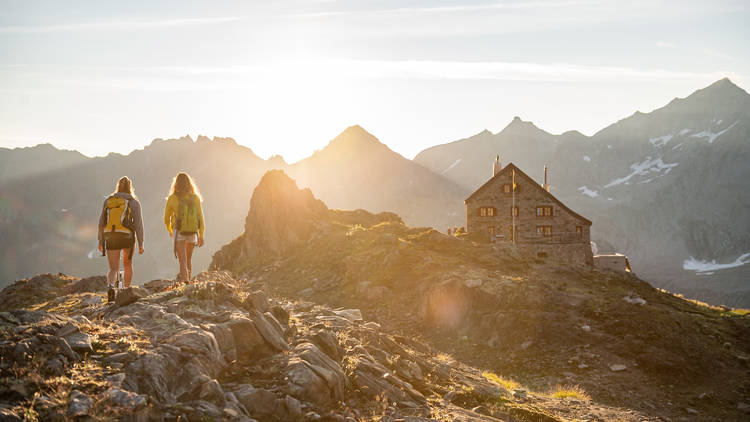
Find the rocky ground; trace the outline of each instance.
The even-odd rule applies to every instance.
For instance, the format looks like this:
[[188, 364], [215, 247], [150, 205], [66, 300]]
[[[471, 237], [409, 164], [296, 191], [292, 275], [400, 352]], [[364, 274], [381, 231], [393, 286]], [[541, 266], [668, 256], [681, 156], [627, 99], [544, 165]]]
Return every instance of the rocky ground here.
[[266, 174], [253, 195], [244, 233], [213, 256], [212, 271], [200, 274], [192, 285], [157, 279], [121, 293], [114, 304], [105, 304], [104, 277], [80, 279], [60, 274], [21, 280], [0, 292], [0, 420], [149, 420], [172, 421], [238, 420], [427, 421], [742, 421], [750, 419], [750, 319], [745, 311], [695, 303], [654, 288], [631, 274], [607, 273], [521, 255], [510, 246], [486, 244], [465, 235], [448, 236], [428, 228], [409, 228], [394, 214], [331, 210], [279, 170]]
[[269, 172], [261, 181], [252, 198], [244, 233], [216, 254], [211, 267], [226, 270], [260, 284], [279, 296], [341, 307], [359, 308], [365, 317], [381, 324], [388, 332], [407, 338], [416, 338], [459, 361], [515, 379], [533, 391], [548, 392], [560, 384], [577, 385], [599, 403], [631, 409], [666, 420], [747, 420], [750, 400], [750, 321], [745, 310], [709, 306], [656, 289], [631, 274], [620, 274], [526, 257], [507, 245], [491, 245], [466, 236], [448, 236], [428, 228], [409, 228], [395, 214], [329, 210], [307, 190], [300, 190], [283, 172]]
[[[159, 279], [120, 293], [115, 303], [106, 304], [101, 277], [79, 280], [61, 275], [45, 275], [18, 282], [32, 289], [67, 289], [71, 283], [91, 287], [32, 304], [23, 302], [24, 308], [1, 310], [0, 321], [2, 359], [0, 363], [0, 420], [153, 420], [176, 421], [237, 420], [425, 421], [429, 420], [474, 421], [513, 420], [535, 421], [584, 420], [656, 420], [638, 412], [595, 404], [580, 390], [562, 387], [546, 393], [533, 392], [499, 376], [463, 364], [421, 342], [387, 333], [375, 322], [363, 320], [359, 309], [333, 309], [308, 302], [269, 298], [260, 284], [236, 280], [225, 273], [202, 273], [194, 284], [178, 285]], [[10, 289], [4, 297], [19, 291]]]

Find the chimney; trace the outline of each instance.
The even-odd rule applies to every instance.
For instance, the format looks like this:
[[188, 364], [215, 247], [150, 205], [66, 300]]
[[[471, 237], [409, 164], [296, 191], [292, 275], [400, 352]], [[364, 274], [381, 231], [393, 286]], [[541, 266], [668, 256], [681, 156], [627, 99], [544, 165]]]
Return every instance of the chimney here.
[[501, 169], [501, 162], [500, 164], [499, 153], [496, 157], [494, 162], [493, 163], [493, 177], [499, 173]]
[[546, 164], [544, 167], [544, 181], [542, 186], [545, 191], [550, 192], [550, 186], [548, 183], [548, 168]]

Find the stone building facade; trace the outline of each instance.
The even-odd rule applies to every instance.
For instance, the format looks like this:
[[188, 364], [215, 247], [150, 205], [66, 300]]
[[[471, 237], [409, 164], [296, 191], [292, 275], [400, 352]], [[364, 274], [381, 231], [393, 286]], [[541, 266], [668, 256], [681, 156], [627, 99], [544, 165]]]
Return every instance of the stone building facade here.
[[498, 157], [493, 166], [493, 177], [478, 189], [465, 200], [466, 210], [466, 228], [469, 233], [483, 233], [492, 242], [512, 242], [522, 250], [529, 252], [540, 258], [549, 258], [561, 261], [593, 265], [593, 256], [590, 244], [590, 229], [592, 222], [570, 209], [552, 195], [546, 182], [546, 170], [544, 184], [540, 185], [513, 164], [501, 168]]

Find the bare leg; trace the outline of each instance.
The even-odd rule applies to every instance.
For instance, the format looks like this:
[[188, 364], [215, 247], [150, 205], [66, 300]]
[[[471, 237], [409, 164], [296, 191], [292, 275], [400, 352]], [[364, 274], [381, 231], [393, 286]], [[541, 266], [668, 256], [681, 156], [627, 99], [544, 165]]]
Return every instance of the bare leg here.
[[186, 253], [186, 241], [176, 241], [176, 247], [180, 269], [180, 274], [183, 281], [187, 281], [188, 270], [186, 260], [187, 260]]
[[190, 281], [192, 280], [192, 256], [195, 245], [193, 243], [189, 243], [185, 242], [186, 250], [186, 255], [187, 273], [188, 277], [187, 280]]
[[108, 260], [109, 268], [107, 275], [107, 281], [109, 286], [113, 286], [115, 284], [117, 273], [119, 270], [120, 250], [106, 250]]
[[130, 257], [131, 249], [130, 248], [126, 249], [123, 249], [123, 256], [124, 278], [124, 288], [130, 288], [133, 272], [132, 261], [132, 257]]

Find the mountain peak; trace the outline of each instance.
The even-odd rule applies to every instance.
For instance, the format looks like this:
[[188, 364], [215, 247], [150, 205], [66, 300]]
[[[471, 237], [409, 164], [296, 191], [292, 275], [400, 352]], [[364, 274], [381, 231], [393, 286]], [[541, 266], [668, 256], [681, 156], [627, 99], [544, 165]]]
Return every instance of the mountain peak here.
[[358, 125], [354, 125], [347, 128], [332, 140], [323, 151], [332, 151], [338, 154], [351, 154], [361, 152], [375, 148], [386, 147], [377, 138]]
[[521, 134], [532, 134], [536, 132], [546, 133], [533, 124], [531, 121], [526, 121], [522, 120], [519, 116], [514, 116], [513, 120], [499, 133], [508, 134], [512, 134], [516, 135]]
[[729, 78], [725, 77], [715, 82], [704, 88], [698, 90], [686, 98], [688, 99], [709, 100], [718, 100], [725, 101], [734, 98], [747, 98], [748, 94], [744, 89], [732, 82]]

